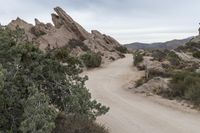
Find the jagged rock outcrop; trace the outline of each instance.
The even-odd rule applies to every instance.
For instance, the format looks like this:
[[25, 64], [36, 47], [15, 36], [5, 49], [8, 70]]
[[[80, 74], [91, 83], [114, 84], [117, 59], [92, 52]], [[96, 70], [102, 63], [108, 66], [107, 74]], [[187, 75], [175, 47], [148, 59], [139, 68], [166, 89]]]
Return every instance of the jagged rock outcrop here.
[[[191, 38], [191, 42], [200, 43], [200, 29], [199, 27], [198, 32], [199, 34], [192, 39]], [[199, 24], [200, 26], [200, 23]]]
[[89, 33], [82, 27], [77, 23], [68, 15], [67, 15], [65, 11], [59, 7], [58, 7], [54, 8], [54, 9], [57, 14], [56, 16], [56, 14], [52, 14], [52, 20], [56, 28], [61, 28], [59, 27], [65, 26], [65, 28], [71, 32], [73, 32], [79, 39], [79, 40], [83, 41], [87, 39], [89, 35]]
[[[144, 69], [148, 72], [153, 72], [151, 71], [159, 73], [165, 73], [165, 69], [163, 67], [164, 64], [165, 66], [166, 62], [160, 62], [155, 60], [151, 60], [154, 58], [150, 57], [145, 57], [143, 61], [138, 65], [139, 68], [143, 68]], [[169, 62], [168, 64], [170, 64]]]
[[12, 20], [8, 25], [8, 26], [11, 30], [15, 30], [17, 27], [23, 29], [24, 29], [25, 33], [26, 34], [29, 41], [32, 41], [34, 37], [35, 36], [31, 34], [30, 31], [33, 26], [33, 25], [26, 22], [18, 17], [17, 18], [16, 20]]
[[[15, 19], [7, 26], [13, 30], [17, 27], [24, 29], [29, 41], [31, 41], [38, 46], [43, 50], [44, 50], [48, 47], [53, 48], [62, 47], [69, 44], [70, 40], [75, 40], [83, 42], [82, 45], [86, 45], [84, 46], [87, 47], [92, 51], [97, 53], [97, 52], [101, 53], [104, 62], [106, 62], [110, 60], [114, 60], [123, 57], [121, 53], [115, 49], [121, 45], [112, 37], [102, 34], [98, 31], [94, 30], [90, 33], [86, 31], [83, 27], [73, 20], [64, 10], [59, 7], [54, 8], [56, 14], [54, 13], [50, 16], [52, 16], [53, 25], [49, 23], [45, 24], [41, 22], [37, 19], [35, 19], [35, 25], [32, 25], [19, 18]], [[82, 49], [77, 47], [73, 47], [75, 48], [71, 50], [73, 55], [77, 56], [85, 52], [87, 52]]]
[[17, 18], [16, 20], [12, 20], [11, 23], [8, 24], [8, 27], [13, 30], [17, 28], [15, 27], [18, 27], [24, 29], [25, 31], [29, 31], [31, 27], [32, 29], [33, 25], [26, 22], [18, 17]]

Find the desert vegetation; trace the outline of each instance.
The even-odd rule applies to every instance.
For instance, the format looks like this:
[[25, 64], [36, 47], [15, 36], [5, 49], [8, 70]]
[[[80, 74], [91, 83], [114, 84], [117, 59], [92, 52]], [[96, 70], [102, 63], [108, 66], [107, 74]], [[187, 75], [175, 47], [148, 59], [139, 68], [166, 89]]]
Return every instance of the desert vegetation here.
[[97, 133], [106, 133], [107, 131], [105, 128], [95, 123], [96, 118], [106, 113], [110, 109], [102, 105], [96, 101], [91, 99], [91, 95], [85, 85], [86, 77], [81, 77], [78, 75], [82, 72], [80, 61], [76, 58], [69, 55], [67, 49], [63, 48], [53, 49], [43, 52], [31, 43], [27, 41], [23, 30], [19, 29], [12, 31], [6, 28], [4, 29], [0, 29], [0, 133], [57, 133]]
[[128, 51], [129, 50], [125, 47], [123, 46], [119, 46], [115, 48], [117, 49], [116, 50], [122, 53], [127, 53]]
[[144, 76], [142, 77], [135, 82], [135, 86], [136, 88], [144, 84], [145, 83], [147, 83], [149, 79], [148, 79]]
[[169, 97], [175, 98], [179, 98], [191, 101], [194, 105], [199, 106], [200, 104], [200, 75], [199, 73], [183, 71], [181, 72], [179, 72], [174, 75], [173, 75], [172, 79], [170, 83], [170, 90], [167, 92], [165, 92], [165, 96], [166, 95]]
[[[169, 79], [168, 84], [168, 89], [159, 88], [159, 93], [155, 93], [171, 99], [178, 99], [185, 100], [189, 101], [197, 107], [199, 107], [200, 105], [200, 87], [199, 89], [200, 83], [200, 75], [198, 72], [199, 67], [199, 63], [198, 62], [194, 62], [191, 60], [185, 61], [183, 60], [175, 53], [176, 51], [162, 50], [164, 51], [158, 50], [151, 50], [153, 51], [149, 51], [150, 55], [153, 58], [147, 61], [148, 62], [145, 71], [145, 76], [138, 80], [135, 85], [136, 88], [141, 86], [146, 83], [149, 85], [148, 83], [151, 79], [151, 85], [152, 83], [154, 78], [159, 77], [163, 79]], [[198, 58], [200, 58], [200, 52], [198, 51], [199, 45], [198, 43], [190, 42], [183, 46], [179, 47], [177, 51], [181, 52], [180, 50], [185, 50], [185, 52], [189, 52], [189, 54], [192, 53], [193, 57]], [[152, 68], [151, 63], [154, 64]], [[192, 50], [195, 49], [194, 51]], [[148, 65], [149, 62], [149, 67]], [[160, 64], [162, 65], [157, 65]]]
[[158, 61], [161, 62], [165, 61], [169, 61], [171, 65], [177, 67], [181, 64], [181, 60], [178, 56], [174, 51], [164, 50], [165, 51], [156, 50], [152, 52], [152, 55], [153, 59]]
[[81, 41], [80, 40], [72, 39], [71, 39], [68, 44], [68, 48], [70, 49], [74, 49], [78, 47], [82, 50], [85, 51], [90, 51], [90, 48]]
[[136, 66], [144, 60], [143, 55], [140, 51], [136, 51], [137, 52], [134, 52], [133, 56], [134, 62], [132, 63]]
[[102, 59], [101, 55], [98, 53], [90, 52], [88, 52], [86, 53], [81, 56], [81, 60], [82, 60], [84, 65], [88, 68], [92, 68], [99, 67], [101, 65]]
[[200, 51], [195, 51], [197, 52], [193, 52], [193, 57], [200, 59]]

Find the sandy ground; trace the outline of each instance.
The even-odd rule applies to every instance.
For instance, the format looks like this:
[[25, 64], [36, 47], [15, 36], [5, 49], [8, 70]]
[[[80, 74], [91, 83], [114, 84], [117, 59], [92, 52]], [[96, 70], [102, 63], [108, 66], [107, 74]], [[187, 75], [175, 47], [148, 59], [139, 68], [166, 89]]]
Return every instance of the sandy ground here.
[[[168, 104], [168, 100], [164, 100], [159, 98], [150, 98], [140, 95], [134, 94], [132, 90], [126, 89], [126, 85], [130, 82], [135, 81], [140, 78], [144, 73], [137, 71], [137, 69], [132, 66], [132, 56], [127, 54], [127, 57], [123, 59], [118, 60], [102, 68], [88, 71], [83, 74], [89, 75], [89, 80], [86, 84], [92, 94], [92, 97], [96, 99], [105, 105], [110, 107], [110, 111], [106, 115], [99, 118], [98, 121], [108, 127], [111, 133], [200, 133], [200, 113], [196, 112], [189, 109], [186, 112], [183, 108], [179, 109], [172, 107], [177, 105], [169, 102]], [[167, 105], [171, 105], [173, 106], [165, 106]], [[166, 104], [161, 104], [164, 102]]]

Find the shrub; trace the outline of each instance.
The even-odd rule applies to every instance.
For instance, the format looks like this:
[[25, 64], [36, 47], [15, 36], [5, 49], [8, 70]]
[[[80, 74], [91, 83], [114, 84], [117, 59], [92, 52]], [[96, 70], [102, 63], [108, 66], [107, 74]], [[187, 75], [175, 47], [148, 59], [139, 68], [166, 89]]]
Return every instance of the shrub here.
[[200, 43], [193, 42], [189, 42], [185, 44], [187, 45], [185, 46], [191, 47], [189, 48], [193, 47], [200, 48]]
[[59, 114], [57, 118], [56, 119], [56, 127], [53, 132], [54, 133], [108, 133], [108, 130], [104, 127], [96, 123], [81, 116], [75, 116], [77, 117], [71, 116], [67, 116], [63, 114]]
[[193, 57], [198, 58], [200, 59], [200, 51], [195, 52], [193, 53]]
[[162, 77], [166, 78], [171, 76], [172, 74], [171, 73], [167, 71], [162, 71], [153, 69], [149, 69], [151, 70], [148, 70], [148, 74], [150, 79], [154, 78], [155, 77]]
[[148, 78], [147, 80], [146, 77], [144, 77], [140, 78], [140, 79], [136, 81], [135, 86], [136, 88], [142, 85], [147, 82], [148, 82]]
[[155, 59], [153, 60], [162, 61], [166, 58], [168, 51], [169, 50], [162, 51], [158, 50], [155, 50], [154, 52], [153, 50], [152, 57]]
[[[58, 113], [63, 112], [67, 116], [69, 115], [74, 117], [79, 116], [83, 117], [93, 123], [97, 117], [106, 113], [110, 109], [91, 99], [91, 95], [85, 85], [86, 77], [80, 77], [79, 74], [81, 73], [80, 62], [75, 58], [70, 56], [65, 49], [61, 48], [51, 50], [44, 52], [39, 49], [28, 41], [20, 38], [23, 37], [22, 32], [0, 29], [0, 101], [0, 132], [5, 133], [19, 133], [23, 132], [34, 133], [50, 133], [56, 125], [55, 120]], [[23, 40], [23, 42], [19, 41]]]
[[84, 64], [87, 68], [92, 68], [99, 67], [101, 65], [102, 59], [101, 55], [99, 53], [87, 52], [87, 53], [82, 55], [81, 58]]
[[171, 51], [167, 54], [167, 58], [173, 66], [179, 66], [181, 64], [181, 60], [177, 54], [175, 52]]
[[173, 76], [170, 84], [171, 90], [169, 93], [169, 96], [174, 97], [179, 97], [183, 99], [189, 100], [194, 103], [194, 104], [199, 106], [200, 104], [200, 74], [193, 72], [179, 72]]
[[128, 51], [126, 47], [122, 46], [118, 46], [117, 48], [116, 46], [116, 50], [122, 53], [127, 53]]
[[155, 61], [156, 60], [161, 61], [168, 60], [172, 65], [177, 67], [178, 66], [181, 64], [181, 60], [175, 52], [167, 50], [162, 51], [158, 50], [154, 51], [152, 55]]
[[90, 48], [81, 41], [79, 40], [73, 39], [72, 38], [69, 42], [67, 47], [69, 47], [69, 49], [74, 49], [78, 47], [79, 47], [84, 51], [90, 51]]
[[144, 60], [143, 55], [138, 51], [133, 54], [134, 62], [135, 67], [136, 66]]

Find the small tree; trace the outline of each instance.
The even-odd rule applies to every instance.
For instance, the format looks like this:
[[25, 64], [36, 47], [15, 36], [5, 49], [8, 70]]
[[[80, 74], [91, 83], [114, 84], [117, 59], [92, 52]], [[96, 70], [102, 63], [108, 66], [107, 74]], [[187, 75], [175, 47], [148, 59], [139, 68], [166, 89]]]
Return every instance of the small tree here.
[[193, 57], [198, 58], [200, 59], [200, 51], [195, 52], [193, 53]]
[[59, 113], [63, 112], [66, 116], [70, 115], [74, 117], [79, 116], [84, 117], [86, 120], [94, 122], [97, 117], [106, 113], [110, 109], [91, 99], [91, 95], [85, 85], [86, 77], [80, 77], [79, 75], [82, 71], [79, 60], [76, 58], [72, 57], [67, 53], [67, 49], [63, 48], [54, 49], [43, 52], [35, 46], [22, 38], [21, 33], [23, 32], [11, 31], [8, 29], [0, 29], [0, 63], [3, 67], [0, 67], [0, 132], [19, 133], [23, 132], [26, 133], [50, 133], [55, 126], [55, 119]]
[[101, 55], [97, 53], [90, 52], [86, 52], [88, 53], [82, 55], [81, 58], [86, 67], [89, 68], [99, 67], [101, 65], [102, 59]]
[[169, 96], [174, 97], [179, 97], [183, 99], [189, 100], [195, 104], [195, 105], [199, 106], [200, 104], [200, 89], [199, 85], [200, 79], [200, 74], [193, 72], [178, 72], [180, 73], [176, 73], [172, 78], [170, 86], [171, 87], [171, 91], [169, 92]]
[[117, 49], [116, 50], [122, 53], [127, 53], [128, 51], [129, 50], [125, 47], [123, 46], [119, 46], [115, 48]]
[[143, 57], [143, 56], [140, 52], [136, 52], [133, 54], [134, 62], [135, 67], [136, 66], [144, 60]]

